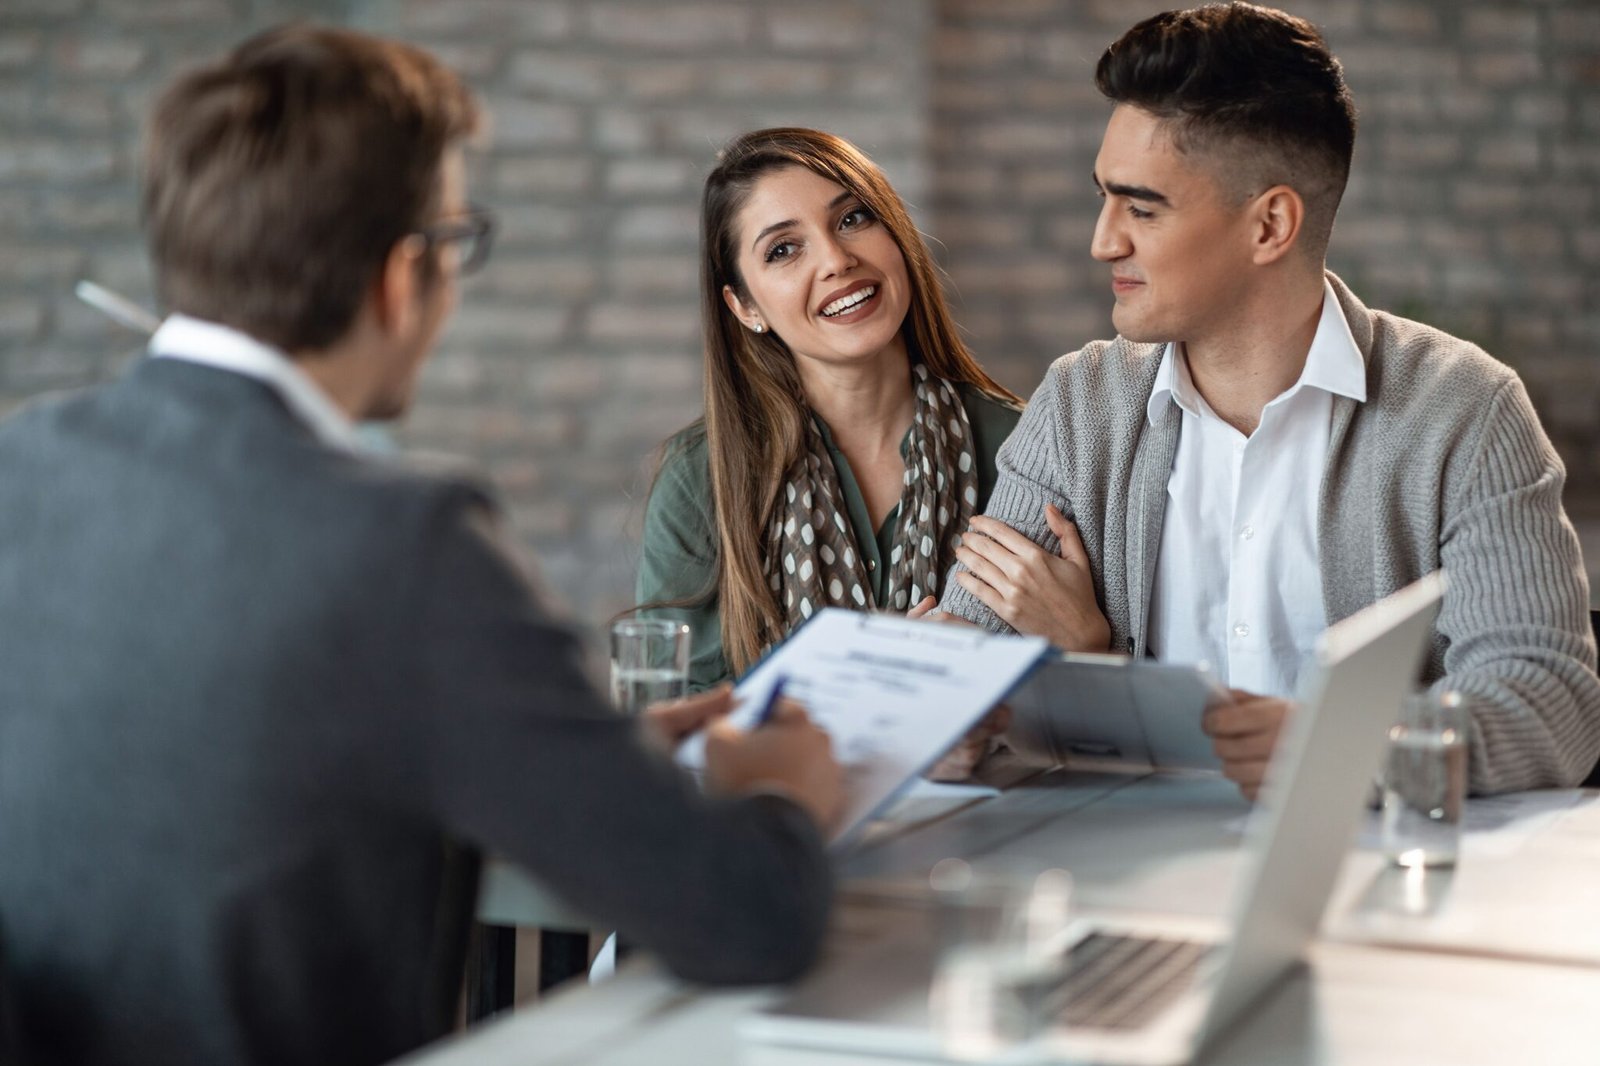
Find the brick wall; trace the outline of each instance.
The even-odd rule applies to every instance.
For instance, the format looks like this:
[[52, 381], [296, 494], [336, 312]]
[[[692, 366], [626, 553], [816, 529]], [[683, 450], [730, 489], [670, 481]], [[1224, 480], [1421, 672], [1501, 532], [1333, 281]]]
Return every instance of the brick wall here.
[[[150, 288], [137, 233], [133, 175], [139, 120], [153, 92], [184, 64], [283, 18], [310, 15], [404, 37], [437, 49], [481, 90], [496, 115], [496, 140], [475, 168], [474, 197], [498, 209], [502, 230], [492, 267], [466, 289], [462, 310], [429, 370], [403, 443], [474, 456], [500, 485], [520, 537], [538, 553], [547, 582], [592, 622], [627, 604], [651, 447], [698, 412], [694, 226], [698, 187], [720, 142], [751, 126], [794, 122], [830, 128], [856, 140], [883, 164], [931, 234], [953, 281], [960, 318], [981, 357], [1010, 386], [1027, 394], [1051, 357], [1110, 330], [1105, 276], [1086, 254], [1097, 205], [1088, 178], [1106, 112], [1089, 79], [1102, 47], [1137, 17], [1160, 6], [1098, 0], [882, 0], [872, 3], [709, 0], [341, 0], [0, 0], [0, 412], [37, 393], [101, 380], [137, 352], [139, 340], [71, 300], [71, 282], [87, 275], [149, 302]], [[1520, 369], [1569, 465], [1574, 510], [1600, 512], [1600, 12], [1590, 0], [1503, 4], [1472, 0], [1325, 0], [1287, 5], [1322, 25], [1347, 69], [1363, 117], [1354, 176], [1330, 258], [1363, 298], [1473, 338]]]

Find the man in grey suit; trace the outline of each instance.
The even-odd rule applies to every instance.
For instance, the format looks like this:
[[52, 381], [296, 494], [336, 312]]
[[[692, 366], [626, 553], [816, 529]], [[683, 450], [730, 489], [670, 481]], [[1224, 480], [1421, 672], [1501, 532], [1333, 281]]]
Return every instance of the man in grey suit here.
[[781, 981], [806, 968], [823, 937], [832, 880], [822, 841], [840, 806], [841, 782], [825, 736], [792, 707], [751, 735], [711, 724], [706, 796], [674, 769], [663, 748], [728, 707], [727, 693], [656, 710], [644, 728], [611, 712], [583, 678], [575, 638], [543, 608], [496, 534], [491, 503], [477, 486], [360, 454], [351, 421], [397, 415], [456, 297], [456, 277], [482, 262], [489, 220], [465, 206], [462, 144], [477, 122], [474, 101], [457, 79], [421, 51], [353, 33], [302, 26], [266, 33], [177, 81], [155, 108], [147, 153], [143, 208], [160, 289], [173, 313], [132, 372], [108, 386], [20, 413], [0, 429], [0, 925], [26, 1053], [40, 1063], [375, 1063], [444, 1033], [454, 1009], [474, 891], [452, 854], [493, 850], [516, 860], [599, 921], [613, 923], [687, 979], [709, 982]]
[[1209, 662], [1234, 689], [1232, 703], [1210, 709], [1203, 722], [1228, 775], [1252, 798], [1261, 782], [1301, 672], [1324, 628], [1441, 566], [1450, 578], [1423, 677], [1431, 687], [1459, 691], [1470, 711], [1470, 783], [1479, 793], [1578, 783], [1600, 756], [1600, 694], [1579, 543], [1560, 505], [1564, 472], [1515, 373], [1468, 342], [1365, 306], [1323, 263], [1355, 145], [1355, 109], [1338, 63], [1313, 25], [1285, 13], [1240, 2], [1166, 12], [1135, 25], [1101, 56], [1095, 84], [1113, 104], [1093, 176], [1104, 202], [1090, 252], [1109, 268], [1118, 338], [1065, 355], [1054, 364], [997, 459], [998, 482], [946, 588], [943, 609], [980, 624], [1045, 634], [1064, 647]]

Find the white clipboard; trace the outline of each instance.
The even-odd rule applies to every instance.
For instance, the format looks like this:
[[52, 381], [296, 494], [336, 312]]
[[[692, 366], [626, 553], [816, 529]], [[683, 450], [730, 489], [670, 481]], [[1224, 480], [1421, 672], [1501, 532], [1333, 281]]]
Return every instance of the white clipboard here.
[[[735, 689], [742, 703], [731, 715], [732, 723], [749, 729], [759, 717], [780, 678], [786, 695], [804, 704], [811, 718], [828, 733], [847, 777], [847, 809], [832, 843], [843, 847], [868, 821], [933, 764], [1034, 667], [1049, 646], [1043, 638], [996, 635], [977, 628], [831, 608], [820, 611], [747, 673]], [[677, 751], [678, 763], [692, 769], [704, 768], [704, 738], [692, 736]]]

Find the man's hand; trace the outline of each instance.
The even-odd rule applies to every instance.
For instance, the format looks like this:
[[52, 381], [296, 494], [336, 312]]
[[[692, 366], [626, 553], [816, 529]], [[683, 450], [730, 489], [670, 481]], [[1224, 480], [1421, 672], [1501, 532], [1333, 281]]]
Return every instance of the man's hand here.
[[957, 782], [969, 780], [980, 762], [987, 753], [992, 739], [1005, 731], [1011, 723], [1012, 713], [1008, 705], [1000, 704], [991, 711], [945, 754], [925, 775], [928, 780], [943, 782]]
[[729, 713], [734, 705], [733, 686], [725, 682], [706, 691], [680, 699], [655, 703], [646, 708], [641, 717], [648, 736], [670, 751], [688, 737]]
[[1256, 799], [1283, 725], [1292, 709], [1292, 704], [1284, 699], [1261, 696], [1234, 688], [1231, 692], [1232, 702], [1215, 704], [1207, 709], [1202, 719], [1202, 729], [1213, 741], [1214, 750], [1223, 763], [1223, 774], [1237, 784], [1243, 795], [1253, 803]]
[[1043, 636], [1067, 651], [1107, 652], [1111, 627], [1097, 605], [1088, 559], [1076, 526], [1053, 505], [1046, 505], [1045, 522], [1060, 541], [1060, 555], [1052, 555], [1002, 522], [985, 516], [974, 516], [970, 530], [955, 553], [968, 570], [955, 573], [955, 580], [1020, 633]]
[[830, 737], [810, 720], [800, 704], [784, 698], [767, 724], [746, 732], [725, 721], [715, 722], [707, 732], [705, 782], [710, 789], [726, 792], [774, 791], [794, 800], [810, 814], [825, 835], [831, 832], [842, 814], [845, 797], [842, 769], [833, 756]]

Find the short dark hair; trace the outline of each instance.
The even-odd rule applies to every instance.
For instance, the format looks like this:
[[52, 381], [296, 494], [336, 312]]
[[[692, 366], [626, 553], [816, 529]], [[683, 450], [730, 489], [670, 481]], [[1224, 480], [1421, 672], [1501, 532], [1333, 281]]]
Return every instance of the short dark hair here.
[[480, 121], [476, 100], [453, 73], [420, 49], [351, 31], [299, 23], [270, 30], [244, 42], [222, 59], [185, 74], [163, 93], [151, 116], [143, 165], [142, 216], [162, 302], [171, 309], [225, 324], [286, 350], [322, 348], [340, 339], [352, 324], [366, 289], [397, 240], [429, 223], [438, 206], [441, 165], [447, 149], [472, 134]]
[[1281, 183], [1294, 188], [1307, 205], [1305, 232], [1309, 248], [1324, 252], [1349, 173], [1356, 131], [1356, 110], [1339, 63], [1314, 24], [1283, 12], [1246, 3], [1220, 3], [1155, 15], [1133, 26], [1106, 50], [1097, 64], [1095, 83], [1100, 92], [1115, 103], [1131, 105], [1164, 121], [1179, 152], [1216, 155], [1224, 148], [1230, 171], [1223, 179], [1247, 194]]

